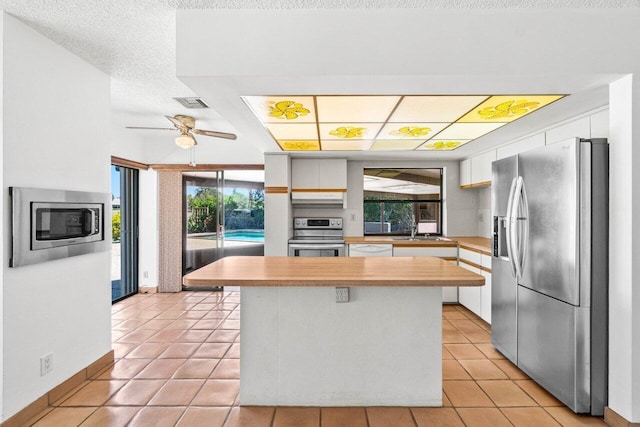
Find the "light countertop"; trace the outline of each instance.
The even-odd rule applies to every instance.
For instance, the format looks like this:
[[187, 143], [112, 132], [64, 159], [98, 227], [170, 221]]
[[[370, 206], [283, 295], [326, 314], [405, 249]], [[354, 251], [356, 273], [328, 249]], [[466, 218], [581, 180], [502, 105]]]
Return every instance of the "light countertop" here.
[[491, 239], [482, 237], [472, 236], [460, 236], [446, 237], [450, 240], [397, 240], [390, 236], [360, 236], [358, 237], [353, 236], [349, 237], [345, 237], [345, 244], [367, 243], [372, 244], [391, 244], [396, 247], [454, 247], [459, 245], [460, 247], [489, 255], [491, 254]]

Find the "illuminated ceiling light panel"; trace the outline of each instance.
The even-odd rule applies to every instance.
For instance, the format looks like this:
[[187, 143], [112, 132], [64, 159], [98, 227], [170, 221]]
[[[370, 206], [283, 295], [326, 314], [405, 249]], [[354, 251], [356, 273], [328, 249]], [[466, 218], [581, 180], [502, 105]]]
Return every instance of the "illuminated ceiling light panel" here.
[[463, 117], [458, 120], [458, 122], [499, 122], [506, 123], [511, 122], [525, 115], [549, 104], [561, 98], [561, 95], [549, 95], [545, 96], [535, 95], [528, 96], [512, 95], [492, 96]]
[[384, 123], [392, 112], [401, 96], [317, 96], [316, 98], [318, 113], [318, 122], [322, 123], [327, 122], [335, 123], [358, 122], [365, 122]]
[[450, 139], [455, 140], [469, 140], [478, 138], [506, 124], [507, 123], [454, 123], [436, 135], [435, 138], [442, 140], [446, 140]]
[[421, 140], [423, 141], [435, 135], [447, 126], [449, 123], [387, 123], [382, 129], [376, 138], [377, 139], [410, 139]]
[[271, 123], [264, 124], [276, 140], [317, 140], [318, 138], [317, 128], [315, 124], [297, 123], [293, 124]]
[[276, 141], [283, 151], [346, 150], [351, 151], [358, 150], [363, 151], [452, 150], [560, 99], [566, 95], [376, 95], [368, 96], [362, 95], [346, 96], [342, 95], [302, 96], [283, 95], [279, 96], [253, 96], [243, 97], [244, 101]]
[[424, 142], [423, 140], [387, 140], [382, 139], [378, 140], [375, 140], [370, 149], [371, 150], [379, 151], [383, 150], [388, 151], [399, 151], [414, 150]]
[[404, 96], [402, 100], [388, 121], [391, 122], [443, 122], [450, 123], [455, 121], [488, 98], [487, 96]]
[[446, 151], [453, 150], [466, 143], [471, 140], [449, 140], [437, 139], [433, 139], [426, 142], [417, 149], [421, 150]]
[[319, 123], [320, 137], [323, 140], [360, 140], [365, 139], [370, 140], [374, 138], [380, 130], [382, 123]]
[[305, 141], [287, 140], [278, 140], [277, 142], [283, 151], [319, 151], [320, 147], [319, 142], [316, 140]]
[[245, 102], [247, 103], [257, 117], [264, 123], [277, 123], [293, 121], [297, 123], [316, 123], [316, 115], [313, 96], [285, 96], [281, 97], [261, 96], [252, 96], [250, 97], [244, 97]]
[[372, 142], [371, 140], [321, 140], [321, 146], [323, 151], [364, 151], [368, 150]]

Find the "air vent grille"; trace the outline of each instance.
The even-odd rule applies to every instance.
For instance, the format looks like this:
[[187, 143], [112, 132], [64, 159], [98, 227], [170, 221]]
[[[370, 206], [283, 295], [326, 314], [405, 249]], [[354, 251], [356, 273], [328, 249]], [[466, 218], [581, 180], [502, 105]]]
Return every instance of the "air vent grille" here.
[[199, 97], [177, 97], [173, 98], [186, 108], [193, 109], [204, 109], [209, 108], [207, 104]]

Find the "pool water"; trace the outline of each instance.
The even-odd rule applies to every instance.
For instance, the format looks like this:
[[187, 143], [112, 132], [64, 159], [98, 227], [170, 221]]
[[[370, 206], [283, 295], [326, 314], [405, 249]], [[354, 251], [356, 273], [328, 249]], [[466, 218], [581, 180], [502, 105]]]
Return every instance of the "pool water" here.
[[258, 242], [264, 242], [264, 232], [260, 231], [253, 232], [247, 231], [229, 231], [225, 233], [225, 240], [243, 241]]
[[[260, 230], [253, 231], [245, 230], [240, 230], [236, 231], [232, 230], [230, 231], [226, 231], [224, 235], [225, 240], [234, 241], [241, 241], [259, 243], [264, 243], [264, 231]], [[191, 236], [192, 238], [212, 240], [216, 240], [217, 236], [214, 232], [210, 234], [207, 234]]]

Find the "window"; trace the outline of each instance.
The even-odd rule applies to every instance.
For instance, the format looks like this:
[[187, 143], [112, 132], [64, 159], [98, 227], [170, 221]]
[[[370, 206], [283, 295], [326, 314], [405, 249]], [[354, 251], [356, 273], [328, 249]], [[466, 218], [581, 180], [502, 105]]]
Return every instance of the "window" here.
[[364, 234], [392, 234], [399, 235], [410, 234], [414, 226], [418, 234], [442, 235], [442, 169], [364, 169]]

